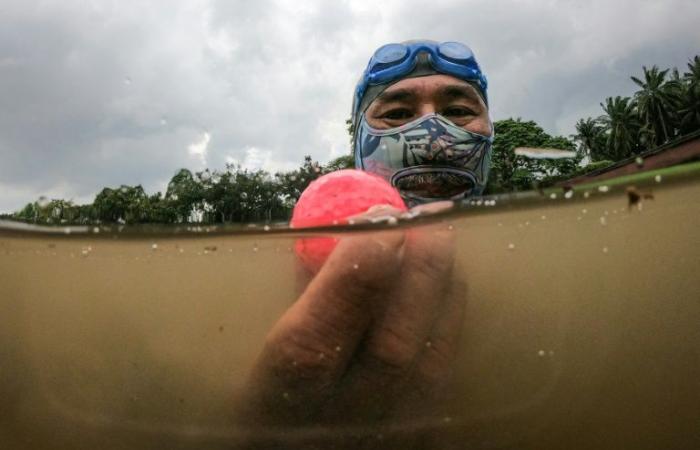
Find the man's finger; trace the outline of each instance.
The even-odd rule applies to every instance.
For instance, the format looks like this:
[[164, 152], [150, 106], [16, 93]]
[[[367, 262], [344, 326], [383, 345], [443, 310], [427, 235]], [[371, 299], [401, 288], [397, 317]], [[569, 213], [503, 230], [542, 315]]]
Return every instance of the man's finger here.
[[256, 396], [277, 410], [297, 419], [304, 418], [304, 411], [315, 411], [346, 368], [371, 320], [373, 303], [383, 301], [389, 288], [400, 273], [404, 231], [396, 231], [365, 234], [342, 239], [321, 270], [295, 304], [287, 311], [270, 332], [264, 349], [253, 374], [254, 383], [264, 387], [264, 392], [258, 392]]

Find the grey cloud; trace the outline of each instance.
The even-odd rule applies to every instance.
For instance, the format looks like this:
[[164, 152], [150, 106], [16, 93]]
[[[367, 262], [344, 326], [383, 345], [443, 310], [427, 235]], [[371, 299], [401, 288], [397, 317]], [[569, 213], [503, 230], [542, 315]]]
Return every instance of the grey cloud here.
[[[598, 104], [605, 96], [630, 93], [633, 88], [627, 78], [645, 64], [682, 65], [700, 49], [696, 25], [700, 15], [696, 1], [674, 0], [662, 3], [625, 1], [555, 2], [436, 1], [429, 4], [398, 0], [355, 2], [256, 0], [243, 1], [199, 0], [195, 2], [166, 1], [135, 5], [49, 1], [30, 7], [20, 1], [0, 4], [0, 211], [13, 210], [43, 194], [88, 200], [103, 186], [141, 183], [150, 191], [161, 190], [177, 168], [221, 168], [230, 160], [252, 164], [264, 161], [270, 169], [297, 166], [305, 153], [323, 161], [348, 149], [343, 123], [349, 112], [353, 87], [372, 50], [383, 43], [417, 37], [467, 41], [490, 76], [493, 115], [497, 118], [520, 116], [537, 120], [551, 132], [569, 133], [576, 118], [599, 113]], [[210, 138], [204, 160], [190, 153], [187, 146], [200, 141], [206, 131]]]

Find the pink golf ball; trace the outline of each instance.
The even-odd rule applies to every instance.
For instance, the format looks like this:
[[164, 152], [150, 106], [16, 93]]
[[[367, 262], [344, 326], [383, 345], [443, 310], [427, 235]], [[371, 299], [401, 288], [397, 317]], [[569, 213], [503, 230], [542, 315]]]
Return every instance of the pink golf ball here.
[[[364, 212], [374, 205], [389, 205], [406, 212], [407, 208], [397, 189], [381, 177], [360, 170], [346, 169], [327, 174], [313, 181], [302, 194], [295, 206], [290, 223], [293, 228], [301, 228], [333, 225], [347, 223], [347, 218]], [[318, 271], [335, 247], [338, 239], [329, 238], [303, 238], [296, 241], [295, 250], [298, 257], [305, 266], [314, 273]]]

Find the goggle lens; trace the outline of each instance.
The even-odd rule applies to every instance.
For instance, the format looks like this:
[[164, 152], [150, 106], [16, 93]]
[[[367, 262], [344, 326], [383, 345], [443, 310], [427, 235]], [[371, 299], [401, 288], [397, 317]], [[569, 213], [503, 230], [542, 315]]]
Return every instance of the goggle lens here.
[[393, 43], [395, 44], [388, 44], [381, 47], [375, 52], [374, 57], [375, 62], [381, 64], [391, 64], [396, 63], [400, 61], [405, 58], [408, 52], [408, 48], [405, 45]]
[[446, 42], [440, 44], [438, 48], [438, 52], [443, 56], [447, 58], [455, 60], [464, 61], [471, 59], [474, 56], [472, 51], [466, 46], [460, 43], [454, 42]]

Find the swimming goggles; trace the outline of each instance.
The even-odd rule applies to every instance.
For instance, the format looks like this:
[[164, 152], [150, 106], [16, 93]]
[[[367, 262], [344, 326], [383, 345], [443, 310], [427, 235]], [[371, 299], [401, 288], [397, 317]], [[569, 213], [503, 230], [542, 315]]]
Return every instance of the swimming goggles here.
[[384, 45], [375, 51], [366, 68], [360, 82], [357, 86], [355, 94], [353, 116], [357, 114], [362, 99], [369, 86], [383, 84], [401, 77], [411, 72], [416, 67], [417, 55], [421, 52], [426, 52], [431, 66], [438, 72], [456, 77], [460, 79], [472, 81], [477, 84], [486, 99], [487, 83], [486, 77], [482, 72], [471, 49], [465, 45], [457, 42], [448, 42], [438, 43], [430, 41], [419, 41], [405, 44], [393, 43]]

